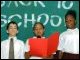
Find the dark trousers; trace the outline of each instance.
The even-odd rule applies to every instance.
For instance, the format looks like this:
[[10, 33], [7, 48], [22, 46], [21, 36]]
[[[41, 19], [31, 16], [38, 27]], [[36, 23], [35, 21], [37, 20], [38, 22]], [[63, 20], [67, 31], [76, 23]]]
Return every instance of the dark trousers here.
[[67, 53], [63, 53], [63, 55], [62, 59], [79, 59], [79, 54], [73, 54]]

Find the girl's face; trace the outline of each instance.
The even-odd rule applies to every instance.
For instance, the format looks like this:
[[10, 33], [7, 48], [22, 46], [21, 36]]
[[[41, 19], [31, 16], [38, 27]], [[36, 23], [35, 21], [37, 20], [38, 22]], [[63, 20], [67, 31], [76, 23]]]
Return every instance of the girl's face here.
[[40, 24], [36, 24], [34, 30], [34, 34], [37, 36], [41, 36], [39, 37], [43, 36], [44, 30], [43, 26]]

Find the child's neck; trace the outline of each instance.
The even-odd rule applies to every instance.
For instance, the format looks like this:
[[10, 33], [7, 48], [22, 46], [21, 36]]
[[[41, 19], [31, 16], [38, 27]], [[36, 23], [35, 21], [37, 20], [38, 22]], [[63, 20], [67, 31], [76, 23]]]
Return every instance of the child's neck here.
[[37, 38], [41, 38], [41, 36], [37, 36]]

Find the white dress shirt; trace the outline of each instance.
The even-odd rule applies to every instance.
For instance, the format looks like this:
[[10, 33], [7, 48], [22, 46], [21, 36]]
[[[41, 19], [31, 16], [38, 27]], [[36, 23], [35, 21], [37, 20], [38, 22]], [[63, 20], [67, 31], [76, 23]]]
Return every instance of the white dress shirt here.
[[10, 38], [1, 42], [1, 59], [9, 59], [9, 51], [10, 39], [13, 38], [14, 42], [13, 40], [14, 44], [14, 58], [17, 59], [24, 59], [25, 48], [24, 50], [25, 46], [24, 43], [20, 40], [19, 40], [15, 37], [8, 37]]
[[[26, 52], [29, 52], [30, 50], [29, 39], [26, 41]], [[32, 56], [31, 55], [30, 59], [44, 59], [42, 57]], [[38, 37], [34, 37], [32, 38], [36, 38]], [[46, 37], [41, 37], [44, 38]]]
[[60, 35], [59, 42], [58, 50], [62, 50], [60, 51], [73, 54], [79, 54], [79, 29], [77, 28], [73, 29], [66, 29], [68, 30], [64, 32]]

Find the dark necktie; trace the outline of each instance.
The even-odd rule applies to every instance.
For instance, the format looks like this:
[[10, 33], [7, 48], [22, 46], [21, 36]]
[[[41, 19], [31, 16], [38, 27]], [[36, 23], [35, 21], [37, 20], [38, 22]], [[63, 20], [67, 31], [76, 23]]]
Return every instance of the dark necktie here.
[[14, 47], [13, 38], [11, 38], [10, 43], [9, 47], [10, 45], [9, 50], [9, 59], [14, 59]]

